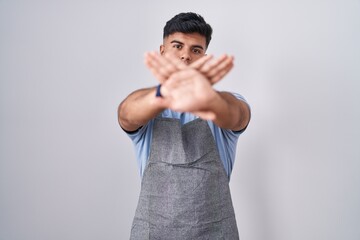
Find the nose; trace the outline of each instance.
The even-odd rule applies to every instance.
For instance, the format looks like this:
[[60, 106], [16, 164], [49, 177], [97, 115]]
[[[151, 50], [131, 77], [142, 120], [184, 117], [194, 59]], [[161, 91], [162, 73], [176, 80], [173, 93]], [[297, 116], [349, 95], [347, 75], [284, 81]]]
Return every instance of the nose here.
[[191, 61], [191, 56], [189, 52], [187, 51], [183, 51], [181, 55], [181, 60], [187, 64], [189, 64]]

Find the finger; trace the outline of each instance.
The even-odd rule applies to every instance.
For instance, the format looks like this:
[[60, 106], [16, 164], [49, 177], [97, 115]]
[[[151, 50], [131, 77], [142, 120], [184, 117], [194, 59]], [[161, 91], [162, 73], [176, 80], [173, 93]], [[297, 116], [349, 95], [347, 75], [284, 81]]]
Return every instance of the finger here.
[[201, 67], [206, 63], [210, 61], [213, 57], [213, 55], [206, 55], [202, 57], [193, 63], [189, 66], [195, 69], [200, 70]]
[[223, 79], [224, 76], [233, 68], [233, 64], [230, 65], [226, 67], [228, 68], [226, 68], [219, 72], [214, 76], [210, 78], [210, 82], [212, 85], [216, 83], [222, 79]]
[[158, 68], [158, 64], [154, 58], [153, 59], [152, 53], [145, 53], [145, 57], [144, 62], [145, 64], [155, 77], [156, 78], [158, 79], [160, 83], [162, 83], [167, 79], [167, 75], [164, 75]]
[[227, 59], [227, 55], [223, 54], [225, 55], [223, 55], [216, 59], [211, 60], [213, 61], [208, 61], [204, 63], [202, 67], [198, 69], [201, 72], [205, 75], [208, 75], [208, 72], [213, 69], [217, 67], [220, 64]]
[[158, 71], [157, 68], [152, 65], [152, 64], [145, 60], [145, 63], [147, 67], [148, 67], [151, 72], [160, 83], [166, 82], [164, 81], [167, 80], [167, 76], [165, 76]]
[[163, 59], [160, 55], [154, 52], [146, 54], [145, 59], [146, 64], [150, 70], [155, 71], [164, 76], [165, 78], [172, 74], [172, 73], [176, 71], [176, 68], [171, 64], [170, 64]]
[[208, 71], [207, 72], [207, 76], [210, 78], [214, 77], [214, 76], [233, 65], [233, 57], [229, 56], [225, 56], [227, 57], [225, 58], [219, 62], [218, 63], [218, 64]]
[[150, 53], [145, 54], [145, 63], [147, 66], [151, 71], [158, 79], [161, 82], [165, 81], [170, 75], [177, 71], [178, 71], [177, 67], [168, 60], [163, 57], [159, 54], [154, 52]]
[[187, 66], [186, 64], [177, 57], [174, 55], [173, 54], [167, 55], [163, 54], [164, 58], [169, 62], [167, 63], [171, 63], [177, 70], [178, 72], [178, 70], [182, 70], [186, 68]]

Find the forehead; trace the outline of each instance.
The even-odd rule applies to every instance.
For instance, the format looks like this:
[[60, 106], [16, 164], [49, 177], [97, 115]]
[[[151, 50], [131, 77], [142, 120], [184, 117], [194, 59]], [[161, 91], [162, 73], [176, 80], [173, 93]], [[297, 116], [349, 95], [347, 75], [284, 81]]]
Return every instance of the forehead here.
[[182, 43], [186, 45], [199, 45], [203, 47], [205, 50], [206, 46], [206, 38], [198, 33], [186, 33], [176, 32], [172, 34], [171, 34], [163, 40], [165, 44], [169, 44], [173, 41], [177, 41]]

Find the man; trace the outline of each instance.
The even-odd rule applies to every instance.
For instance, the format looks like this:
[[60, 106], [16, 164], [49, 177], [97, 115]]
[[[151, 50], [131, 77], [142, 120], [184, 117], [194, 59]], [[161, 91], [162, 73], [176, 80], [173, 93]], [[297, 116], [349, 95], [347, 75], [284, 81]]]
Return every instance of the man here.
[[129, 95], [119, 106], [118, 115], [119, 124], [130, 137], [135, 145], [142, 183], [140, 196], [131, 232], [131, 239], [239, 239], [238, 232], [228, 184], [234, 160], [237, 140], [250, 121], [250, 108], [240, 94], [215, 91], [212, 85], [219, 81], [233, 68], [233, 57], [225, 55], [215, 59], [210, 55], [206, 55], [206, 50], [211, 39], [212, 29], [199, 14], [191, 13], [180, 13], [167, 22], [164, 31], [163, 43], [160, 47], [160, 53], [147, 53], [145, 57], [146, 64], [160, 83], [155, 87], [137, 90]]

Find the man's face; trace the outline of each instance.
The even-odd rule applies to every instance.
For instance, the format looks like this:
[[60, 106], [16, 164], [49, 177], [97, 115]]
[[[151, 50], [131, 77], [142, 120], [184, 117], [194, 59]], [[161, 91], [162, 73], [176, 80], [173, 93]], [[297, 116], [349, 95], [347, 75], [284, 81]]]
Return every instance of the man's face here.
[[163, 43], [160, 47], [160, 53], [167, 55], [172, 55], [177, 57], [187, 64], [190, 64], [205, 55], [206, 47], [206, 38], [198, 33], [187, 33], [175, 32], [164, 39]]

